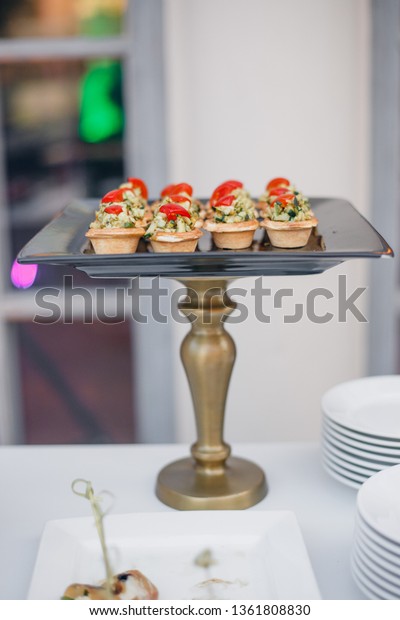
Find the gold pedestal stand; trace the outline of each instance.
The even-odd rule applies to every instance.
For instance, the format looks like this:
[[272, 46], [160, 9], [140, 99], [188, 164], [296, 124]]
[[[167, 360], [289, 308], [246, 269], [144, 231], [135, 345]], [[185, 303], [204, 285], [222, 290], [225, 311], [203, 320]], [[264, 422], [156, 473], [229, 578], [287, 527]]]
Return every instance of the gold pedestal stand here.
[[158, 476], [156, 494], [161, 501], [174, 508], [184, 510], [229, 509], [245, 509], [257, 503], [266, 496], [267, 488], [264, 473], [258, 466], [246, 460], [230, 456], [230, 446], [223, 441], [223, 428], [225, 404], [229, 382], [236, 354], [234, 341], [225, 330], [223, 320], [236, 306], [227, 293], [227, 280], [196, 279], [190, 280], [183, 281], [187, 287], [189, 302], [180, 304], [180, 309], [191, 319], [191, 330], [182, 343], [181, 355], [190, 386], [194, 405], [198, 438], [191, 448], [192, 458], [186, 458], [172, 463], [164, 468]]

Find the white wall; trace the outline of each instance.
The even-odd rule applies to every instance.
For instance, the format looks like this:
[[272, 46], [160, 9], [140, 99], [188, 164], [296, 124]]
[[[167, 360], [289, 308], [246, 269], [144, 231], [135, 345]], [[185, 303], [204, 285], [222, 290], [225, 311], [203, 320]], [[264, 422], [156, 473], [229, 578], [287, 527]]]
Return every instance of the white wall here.
[[[366, 214], [368, 208], [369, 4], [367, 0], [165, 0], [165, 26], [170, 180], [175, 181], [187, 180], [193, 184], [197, 195], [208, 195], [214, 186], [227, 178], [240, 178], [255, 195], [260, 193], [268, 179], [277, 175], [289, 176], [306, 194], [346, 197]], [[283, 325], [281, 315], [274, 314], [271, 325], [262, 325], [253, 318], [250, 304], [250, 316], [246, 323], [229, 328], [237, 344], [238, 352], [227, 407], [226, 436], [229, 441], [248, 440], [252, 441], [316, 438], [319, 432], [319, 405], [321, 394], [331, 385], [365, 373], [367, 327], [352, 320], [345, 324], [315, 325], [306, 320], [296, 325]], [[321, 286], [336, 289], [338, 273], [348, 274], [350, 288], [366, 284], [366, 266], [358, 260], [317, 276], [264, 279], [264, 287], [294, 287], [296, 299], [303, 300], [308, 290]], [[194, 422], [187, 384], [179, 357], [179, 345], [188, 328], [174, 324], [176, 416], [179, 440], [189, 441], [194, 438]], [[250, 288], [254, 280], [246, 279], [235, 283]]]

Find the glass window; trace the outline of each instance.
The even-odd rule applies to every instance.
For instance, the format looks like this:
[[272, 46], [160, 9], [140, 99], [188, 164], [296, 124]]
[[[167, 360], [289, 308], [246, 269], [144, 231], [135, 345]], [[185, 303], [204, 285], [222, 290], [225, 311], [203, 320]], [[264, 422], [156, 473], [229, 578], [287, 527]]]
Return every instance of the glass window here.
[[134, 407], [132, 394], [131, 339], [128, 323], [95, 323], [91, 325], [75, 322], [71, 325], [60, 324], [44, 325], [29, 323], [16, 324], [21, 378], [21, 391], [23, 420], [26, 444], [108, 443], [129, 443], [135, 441], [134, 424]]
[[[121, 65], [119, 60], [102, 59], [98, 60], [68, 60], [5, 64], [0, 67], [7, 183], [7, 194], [11, 232], [11, 248], [10, 265], [21, 248], [32, 236], [73, 198], [100, 197], [123, 180], [123, 143], [124, 117]], [[67, 271], [40, 265], [36, 282], [39, 286], [61, 282], [62, 275]]]
[[126, 8], [127, 0], [0, 0], [0, 37], [49, 37], [72, 36], [76, 35], [94, 37], [118, 35], [123, 31], [124, 12]]
[[[6, 412], [5, 441], [18, 440], [19, 422], [18, 415], [21, 411], [26, 444], [133, 442], [139, 438], [135, 426], [135, 387], [132, 383], [132, 328], [129, 322], [117, 323], [120, 314], [106, 304], [110, 317], [104, 324], [98, 320], [89, 325], [75, 319], [73, 324], [40, 324], [31, 322], [37, 309], [32, 306], [34, 294], [15, 293], [12, 283], [19, 288], [51, 286], [62, 289], [64, 274], [73, 275], [73, 285], [86, 288], [107, 287], [106, 300], [113, 302], [113, 290], [128, 281], [92, 279], [75, 269], [40, 265], [36, 275], [34, 269], [20, 270], [14, 259], [20, 249], [72, 199], [98, 198], [122, 182], [128, 165], [124, 159], [125, 115], [132, 112], [123, 108], [123, 61], [108, 57], [106, 37], [132, 36], [125, 18], [129, 0], [0, 0], [0, 44], [5, 52], [0, 64], [0, 173], [1, 193], [4, 197], [3, 242], [9, 247], [10, 288], [2, 293], [7, 305], [7, 314], [3, 315], [2, 345], [13, 366], [13, 379], [5, 396], [10, 403], [18, 395], [16, 406]], [[66, 37], [61, 46], [65, 51], [65, 59], [52, 55], [54, 41]], [[28, 59], [11, 54], [21, 46], [30, 51]], [[104, 59], [91, 57], [102, 45], [104, 38]], [[92, 46], [78, 47], [83, 40], [91, 37]], [[5, 316], [22, 318], [21, 322], [9, 321]]]

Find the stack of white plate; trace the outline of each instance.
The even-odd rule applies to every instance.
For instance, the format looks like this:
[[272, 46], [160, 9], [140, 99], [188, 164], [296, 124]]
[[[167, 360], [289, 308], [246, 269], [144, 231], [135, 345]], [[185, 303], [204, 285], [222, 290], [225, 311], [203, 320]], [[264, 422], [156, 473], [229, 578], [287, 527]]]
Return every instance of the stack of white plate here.
[[370, 599], [400, 599], [400, 465], [385, 470], [375, 475], [365, 482], [358, 493], [357, 504], [357, 514], [355, 534], [352, 557], [352, 570], [353, 576], [360, 589]]
[[322, 441], [323, 463], [329, 474], [346, 485], [357, 488], [372, 475], [381, 470], [400, 463], [400, 376], [382, 376], [361, 379], [338, 385], [327, 392], [322, 399], [323, 422], [322, 427]]

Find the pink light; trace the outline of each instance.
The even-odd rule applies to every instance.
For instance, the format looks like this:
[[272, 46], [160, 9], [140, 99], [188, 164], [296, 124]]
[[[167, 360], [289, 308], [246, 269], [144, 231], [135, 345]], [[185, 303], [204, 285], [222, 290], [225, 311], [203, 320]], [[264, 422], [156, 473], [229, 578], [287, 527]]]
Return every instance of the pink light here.
[[16, 288], [22, 289], [26, 289], [30, 287], [34, 284], [38, 270], [38, 266], [35, 264], [20, 264], [15, 260], [12, 266], [10, 277], [13, 284]]

